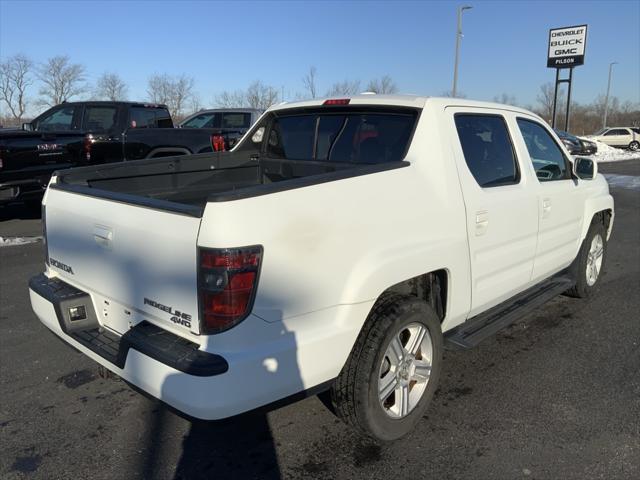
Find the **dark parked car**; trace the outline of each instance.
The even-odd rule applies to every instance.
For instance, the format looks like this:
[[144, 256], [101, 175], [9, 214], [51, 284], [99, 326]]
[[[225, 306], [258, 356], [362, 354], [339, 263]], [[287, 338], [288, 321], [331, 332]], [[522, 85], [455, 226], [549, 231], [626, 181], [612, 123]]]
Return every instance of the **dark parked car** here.
[[180, 128], [219, 128], [225, 139], [225, 150], [231, 149], [244, 134], [260, 117], [264, 111], [259, 109], [247, 108], [222, 108], [220, 109], [211, 109], [201, 110], [183, 120], [179, 125]]
[[572, 155], [591, 155], [597, 153], [597, 147], [596, 143], [588, 140], [579, 138], [567, 132], [555, 129], [555, 132]]
[[227, 143], [220, 128], [175, 129], [167, 107], [163, 105], [129, 102], [70, 102], [53, 107], [29, 123], [23, 124], [22, 130], [0, 130], [0, 205], [16, 200], [39, 202], [53, 171], [72, 167], [121, 161], [210, 152], [217, 150], [224, 150]]

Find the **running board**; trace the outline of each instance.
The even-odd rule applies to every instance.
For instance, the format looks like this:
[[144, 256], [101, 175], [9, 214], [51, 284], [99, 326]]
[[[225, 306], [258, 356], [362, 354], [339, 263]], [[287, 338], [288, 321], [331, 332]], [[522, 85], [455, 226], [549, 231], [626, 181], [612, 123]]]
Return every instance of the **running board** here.
[[484, 340], [490, 337], [553, 298], [563, 293], [575, 285], [575, 281], [567, 275], [558, 275], [550, 278], [532, 287], [502, 303], [472, 318], [455, 328], [445, 333], [445, 339], [448, 348], [457, 349], [469, 349], [475, 347]]

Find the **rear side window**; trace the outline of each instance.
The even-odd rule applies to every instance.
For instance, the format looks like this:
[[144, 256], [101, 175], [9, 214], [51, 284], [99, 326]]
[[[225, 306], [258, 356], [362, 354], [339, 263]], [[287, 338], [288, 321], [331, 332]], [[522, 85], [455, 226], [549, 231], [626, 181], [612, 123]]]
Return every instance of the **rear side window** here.
[[408, 110], [404, 113], [352, 112], [344, 111], [322, 112], [297, 115], [282, 115], [275, 117], [267, 139], [266, 149], [268, 157], [294, 160], [309, 160], [346, 163], [373, 164], [401, 161], [406, 154], [417, 118], [417, 112]]
[[516, 158], [506, 123], [503, 117], [498, 115], [474, 114], [455, 114], [455, 122], [458, 135], [462, 148], [465, 160], [470, 171], [479, 185], [484, 188], [518, 183], [520, 176]]
[[229, 128], [248, 129], [251, 125], [251, 113], [235, 112], [222, 113], [222, 128]]
[[220, 121], [220, 114], [213, 112], [208, 113], [204, 113], [195, 117], [194, 117], [187, 121], [181, 126], [184, 128], [215, 128], [219, 127]]
[[131, 107], [129, 117], [129, 128], [172, 128], [173, 124], [169, 112], [164, 108], [142, 107]]
[[567, 179], [568, 175], [567, 162], [562, 151], [545, 128], [536, 122], [518, 117], [517, 122], [523, 137], [537, 176], [540, 181], [546, 181]]
[[87, 106], [85, 109], [83, 124], [83, 129], [89, 131], [95, 132], [104, 131], [108, 131], [112, 129], [116, 126], [118, 109], [115, 107], [91, 106]]
[[36, 131], [41, 131], [72, 130], [77, 128], [78, 123], [74, 123], [74, 114], [77, 109], [73, 106], [67, 106], [56, 109], [39, 120], [36, 126]]

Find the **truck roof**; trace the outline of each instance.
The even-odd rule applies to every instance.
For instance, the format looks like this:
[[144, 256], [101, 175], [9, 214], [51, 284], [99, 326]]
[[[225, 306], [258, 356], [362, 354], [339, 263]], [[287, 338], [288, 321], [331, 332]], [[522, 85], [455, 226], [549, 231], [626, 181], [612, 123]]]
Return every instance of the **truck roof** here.
[[435, 97], [401, 94], [381, 94], [366, 93], [355, 95], [340, 95], [293, 102], [286, 102], [270, 107], [269, 111], [300, 107], [321, 106], [326, 100], [335, 99], [350, 99], [349, 105], [382, 105], [424, 108], [428, 104], [444, 108], [449, 106], [462, 107], [489, 108], [515, 111], [517, 112], [531, 114], [531, 112], [521, 108], [513, 106], [491, 102], [470, 100], [461, 98], [443, 97]]
[[91, 100], [81, 101], [63, 102], [59, 105], [80, 105], [87, 104], [110, 105], [119, 105], [136, 106], [158, 108], [167, 108], [165, 104], [159, 104], [151, 102], [144, 102], [122, 101], [113, 101]]

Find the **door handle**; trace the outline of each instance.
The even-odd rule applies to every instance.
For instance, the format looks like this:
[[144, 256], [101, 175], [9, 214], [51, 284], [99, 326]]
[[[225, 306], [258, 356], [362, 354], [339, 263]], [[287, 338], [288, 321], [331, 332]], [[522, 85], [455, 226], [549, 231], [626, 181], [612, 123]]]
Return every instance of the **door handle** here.
[[476, 218], [475, 225], [476, 223], [475, 232], [475, 236], [480, 236], [485, 234], [489, 224], [489, 215], [488, 211], [478, 211], [476, 214]]
[[547, 198], [542, 200], [542, 218], [546, 218], [550, 215], [551, 211], [551, 200]]
[[98, 225], [94, 225], [94, 239], [97, 244], [102, 247], [107, 249], [111, 249], [112, 247], [111, 243], [113, 238], [113, 230], [109, 227]]

